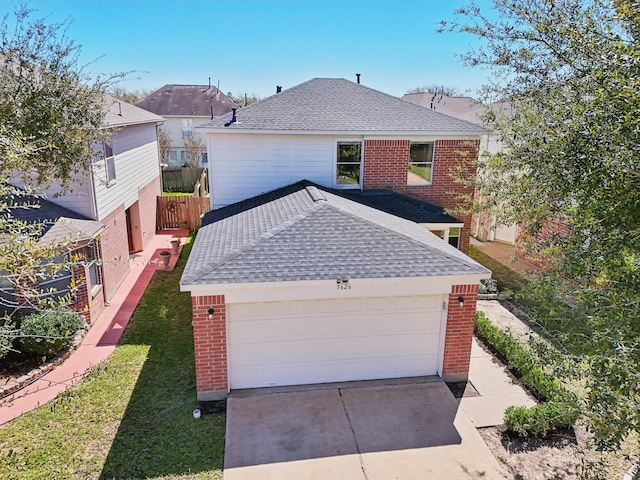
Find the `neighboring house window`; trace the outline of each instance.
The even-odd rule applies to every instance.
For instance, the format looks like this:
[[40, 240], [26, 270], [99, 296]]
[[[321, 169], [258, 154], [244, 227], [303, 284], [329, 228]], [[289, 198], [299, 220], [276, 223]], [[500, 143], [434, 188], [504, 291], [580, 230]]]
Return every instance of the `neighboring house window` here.
[[449, 244], [457, 248], [458, 248], [460, 235], [460, 228], [451, 228], [449, 229], [448, 242]]
[[105, 159], [106, 179], [108, 185], [112, 183], [116, 180], [115, 157], [114, 157], [112, 145], [110, 140], [103, 142], [103, 150]]
[[362, 142], [358, 141], [339, 141], [337, 145], [336, 174], [336, 186], [341, 187], [359, 187], [361, 182], [362, 148]]
[[[75, 298], [64, 299], [70, 292], [72, 277], [71, 271], [65, 270], [59, 270], [53, 276], [46, 277], [38, 282], [40, 288], [45, 296], [56, 301], [68, 300], [68, 303], [75, 303]], [[61, 263], [69, 260], [66, 254], [55, 256], [51, 261], [55, 263]]]
[[436, 230], [438, 231], [431, 230], [431, 233], [433, 233], [456, 248], [458, 248], [459, 244], [460, 234], [461, 228], [457, 227], [451, 227], [444, 230]]
[[411, 143], [410, 148], [410, 153], [408, 165], [407, 180], [407, 185], [430, 185], [432, 182], [433, 158], [433, 143], [428, 143]]
[[178, 151], [176, 150], [172, 150], [170, 153], [170, 161], [169, 165], [172, 166], [179, 166], [178, 153]]
[[188, 166], [188, 162], [187, 153], [185, 150], [180, 150], [180, 162], [181, 166]]
[[182, 119], [181, 124], [182, 122], [182, 133], [183, 137], [192, 137], [193, 135], [193, 120], [191, 119]]
[[88, 277], [91, 295], [94, 296], [100, 291], [102, 283], [100, 267], [97, 262], [99, 258], [98, 251], [98, 246], [96, 242], [94, 242], [86, 247], [85, 246], [84, 254], [86, 262], [90, 262], [88, 268]]
[[6, 271], [0, 270], [0, 314], [9, 312], [16, 308], [19, 304], [15, 295], [14, 290], [13, 283], [6, 277], [7, 273]]
[[208, 163], [208, 156], [206, 152], [203, 152], [202, 151], [200, 160], [201, 166], [206, 166]]

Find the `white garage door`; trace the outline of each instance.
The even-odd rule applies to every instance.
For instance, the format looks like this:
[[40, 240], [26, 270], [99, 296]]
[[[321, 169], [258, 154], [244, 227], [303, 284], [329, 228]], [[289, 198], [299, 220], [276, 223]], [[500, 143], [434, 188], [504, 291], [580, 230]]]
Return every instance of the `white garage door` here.
[[231, 389], [413, 376], [437, 374], [442, 308], [442, 296], [429, 296], [368, 298], [351, 298], [242, 304], [227, 305], [229, 381]]

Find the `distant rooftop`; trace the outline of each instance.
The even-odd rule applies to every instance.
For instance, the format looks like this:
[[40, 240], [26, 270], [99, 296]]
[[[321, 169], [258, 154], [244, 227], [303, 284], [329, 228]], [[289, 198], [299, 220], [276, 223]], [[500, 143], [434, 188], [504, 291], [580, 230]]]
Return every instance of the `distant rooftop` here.
[[251, 130], [369, 133], [386, 132], [413, 134], [468, 135], [480, 135], [489, 132], [477, 124], [459, 120], [432, 110], [403, 101], [398, 98], [362, 85], [340, 78], [315, 78], [237, 110], [236, 122], [231, 122], [231, 113], [215, 118], [200, 127], [218, 131]]
[[482, 121], [481, 116], [487, 109], [483, 104], [471, 97], [463, 97], [465, 96], [456, 97], [440, 94], [435, 94], [431, 92], [422, 92], [403, 95], [402, 99], [408, 102], [457, 118], [482, 126]]
[[223, 115], [229, 112], [237, 105], [214, 86], [200, 85], [181, 85], [169, 84], [155, 91], [136, 104], [139, 107], [162, 116], [194, 116], [207, 117]]

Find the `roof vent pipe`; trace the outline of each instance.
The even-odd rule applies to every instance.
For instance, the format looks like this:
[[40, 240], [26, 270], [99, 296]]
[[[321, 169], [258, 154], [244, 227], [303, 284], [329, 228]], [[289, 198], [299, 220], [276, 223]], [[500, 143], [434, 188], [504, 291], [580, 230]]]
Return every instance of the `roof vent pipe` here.
[[212, 120], [214, 117], [213, 107], [214, 106], [210, 105], [210, 114]]
[[228, 127], [237, 121], [236, 116], [236, 112], [237, 108], [232, 108], [232, 117], [230, 121], [224, 124], [225, 127]]
[[276, 93], [281, 93], [282, 89], [282, 86], [277, 85], [276, 88]]
[[361, 74], [360, 73], [356, 73], [357, 80], [357, 84], [360, 84], [360, 78]]

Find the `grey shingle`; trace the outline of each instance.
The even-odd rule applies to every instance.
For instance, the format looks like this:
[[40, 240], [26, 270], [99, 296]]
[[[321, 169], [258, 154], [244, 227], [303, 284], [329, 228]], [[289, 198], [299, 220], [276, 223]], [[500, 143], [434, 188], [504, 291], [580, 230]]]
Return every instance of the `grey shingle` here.
[[356, 132], [398, 132], [428, 134], [461, 134], [478, 135], [488, 132], [484, 127], [451, 117], [364, 86], [344, 79], [315, 78], [238, 110], [236, 122], [227, 127], [223, 126], [231, 119], [231, 114], [215, 118], [201, 127], [224, 130], [263, 130], [286, 131]]
[[243, 283], [351, 278], [377, 278], [410, 277], [488, 273], [486, 269], [418, 224], [354, 201], [306, 181], [303, 181], [233, 205], [208, 213], [199, 232], [181, 280], [182, 285], [198, 284]]
[[104, 224], [89, 219], [77, 213], [51, 202], [44, 197], [25, 193], [16, 192], [11, 198], [3, 198], [11, 207], [0, 215], [0, 222], [6, 217], [28, 223], [39, 223], [42, 227], [40, 242], [44, 243], [68, 241], [78, 241], [91, 239], [105, 228]]

